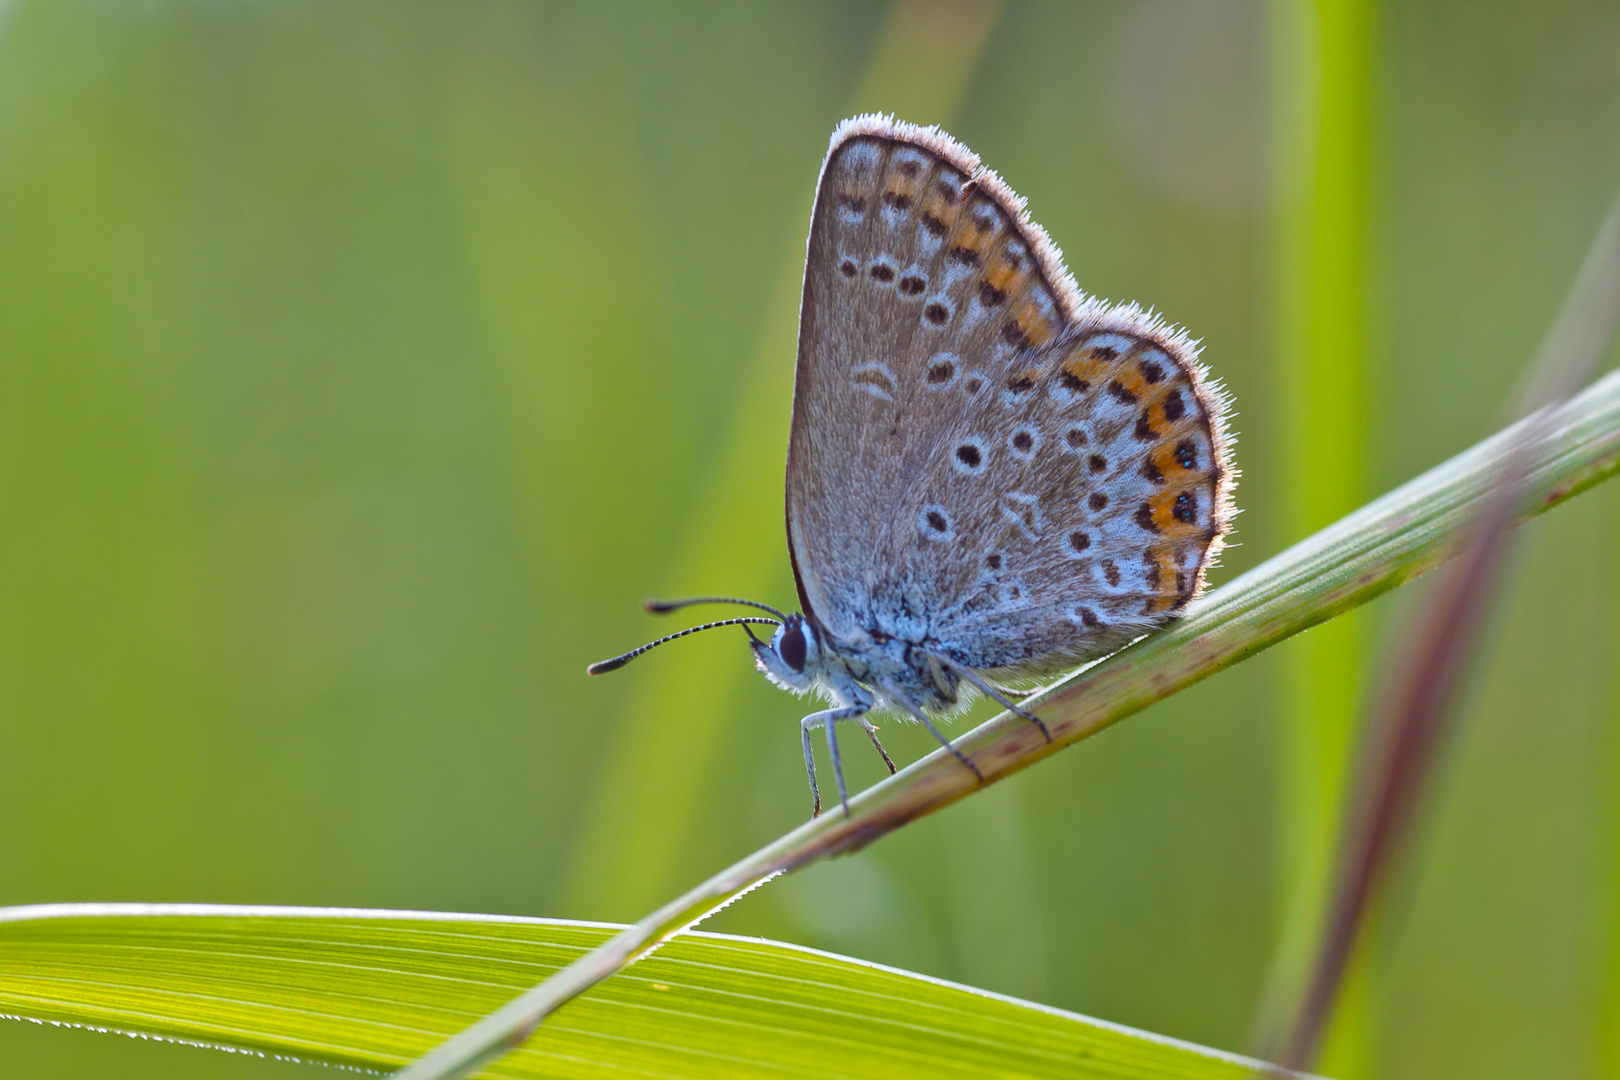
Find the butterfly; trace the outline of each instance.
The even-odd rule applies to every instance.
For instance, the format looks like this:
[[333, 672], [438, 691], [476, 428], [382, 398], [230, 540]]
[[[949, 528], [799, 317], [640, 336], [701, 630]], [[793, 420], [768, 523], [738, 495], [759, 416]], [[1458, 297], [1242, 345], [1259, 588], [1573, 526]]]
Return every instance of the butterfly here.
[[[938, 129], [863, 114], [837, 127], [818, 182], [807, 249], [786, 482], [787, 545], [801, 608], [797, 614], [739, 597], [698, 597], [646, 604], [659, 613], [707, 603], [744, 605], [766, 612], [694, 626], [588, 668], [592, 675], [616, 669], [656, 645], [715, 627], [743, 625], [761, 674], [784, 690], [819, 693], [829, 707], [805, 715], [799, 726], [815, 816], [822, 810], [811, 733], [824, 731], [841, 805], [849, 813], [836, 726], [849, 721], [864, 730], [894, 773], [869, 716], [884, 711], [920, 723], [976, 775], [980, 770], [934, 725], [983, 694], [1047, 732], [1043, 721], [1011, 700], [1028, 694], [1005, 685], [1050, 674], [1107, 654], [1170, 620], [1199, 594], [1229, 527], [1234, 474], [1225, 424], [1227, 397], [1207, 376], [1187, 335], [1134, 304], [1112, 305], [1082, 295], [1045, 231], [1027, 216], [1024, 201], [970, 151]], [[754, 636], [751, 623], [776, 626], [769, 642]]]

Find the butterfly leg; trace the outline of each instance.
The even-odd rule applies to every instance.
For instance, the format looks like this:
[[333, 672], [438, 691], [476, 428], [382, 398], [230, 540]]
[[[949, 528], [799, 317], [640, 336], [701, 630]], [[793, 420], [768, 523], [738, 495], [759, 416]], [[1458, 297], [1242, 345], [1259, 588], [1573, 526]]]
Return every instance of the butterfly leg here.
[[913, 716], [931, 734], [982, 782], [984, 778], [978, 767], [958, 750], [933, 724], [920, 707], [890, 682], [886, 680], [879, 683], [887, 695]]
[[813, 796], [813, 817], [819, 816], [822, 804], [817, 783], [810, 735], [810, 731], [817, 727], [825, 727], [827, 734], [828, 744], [841, 804], [847, 818], [849, 811], [846, 785], [841, 768], [841, 760], [834, 727], [838, 721], [861, 718], [868, 710], [869, 706], [851, 706], [825, 710], [805, 716], [801, 722], [802, 741], [807, 771]]
[[1052, 737], [1044, 722], [1038, 717], [1008, 700], [1002, 689], [983, 679], [970, 669], [956, 662], [943, 654], [930, 651], [928, 655], [956, 672], [993, 700], [1021, 718], [1034, 724], [1041, 732], [1047, 743], [1052, 743]]
[[884, 761], [891, 775], [897, 772], [897, 768], [878, 740], [876, 726], [863, 718], [859, 722]]
[[804, 759], [813, 798], [813, 806], [812, 817], [818, 817], [821, 810], [821, 801], [816, 776], [816, 771], [810, 733], [812, 726], [810, 722], [813, 717], [806, 717], [801, 723], [801, 731]]

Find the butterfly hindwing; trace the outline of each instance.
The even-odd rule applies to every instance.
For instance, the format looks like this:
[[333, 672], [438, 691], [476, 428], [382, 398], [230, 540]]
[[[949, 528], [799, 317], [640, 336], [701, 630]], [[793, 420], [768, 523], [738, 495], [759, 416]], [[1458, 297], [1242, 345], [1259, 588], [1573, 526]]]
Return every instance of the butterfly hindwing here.
[[937, 131], [866, 116], [840, 126], [824, 167], [811, 222], [786, 488], [790, 548], [806, 608], [839, 637], [873, 632], [942, 641], [961, 662], [980, 669], [1037, 670], [1107, 651], [1181, 608], [1197, 592], [1226, 525], [1229, 479], [1219, 397], [1204, 383], [1191, 343], [1131, 308], [1112, 308], [1081, 298], [1044, 233], [1025, 218], [1022, 202], [967, 150]]
[[[1007, 390], [960, 413], [937, 455], [902, 502], [902, 511], [940, 506], [957, 538], [946, 552], [927, 542], [927, 520], [918, 523], [922, 540], [903, 577], [946, 581], [932, 610], [933, 632], [962, 663], [985, 669], [1043, 670], [1110, 651], [1181, 609], [1198, 591], [1224, 525], [1226, 477], [1213, 428], [1196, 385], [1160, 342], [1141, 334], [1084, 320], [1066, 328], [1052, 346], [1026, 354], [1007, 383], [1034, 383], [1030, 391]], [[902, 543], [890, 556], [904, 559]]]

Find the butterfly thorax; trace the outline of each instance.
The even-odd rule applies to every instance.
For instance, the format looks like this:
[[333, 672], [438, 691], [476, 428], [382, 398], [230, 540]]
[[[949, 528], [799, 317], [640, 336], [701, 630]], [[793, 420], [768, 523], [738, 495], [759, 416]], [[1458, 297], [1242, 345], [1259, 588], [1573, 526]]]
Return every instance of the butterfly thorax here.
[[811, 617], [796, 614], [783, 624], [770, 643], [755, 642], [756, 666], [771, 682], [794, 693], [818, 692], [834, 704], [886, 709], [906, 717], [907, 711], [893, 698], [896, 691], [916, 705], [935, 713], [949, 712], [963, 705], [958, 675], [930, 655], [930, 644], [920, 637], [914, 640], [880, 631], [862, 630], [836, 636]]

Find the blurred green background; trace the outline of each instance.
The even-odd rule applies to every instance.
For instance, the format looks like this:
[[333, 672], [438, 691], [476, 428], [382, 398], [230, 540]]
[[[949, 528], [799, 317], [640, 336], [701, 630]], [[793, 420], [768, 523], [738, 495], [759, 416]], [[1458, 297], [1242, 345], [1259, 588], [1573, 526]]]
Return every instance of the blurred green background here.
[[[835, 122], [868, 107], [947, 126], [1028, 197], [1088, 292], [1149, 303], [1190, 328], [1236, 399], [1242, 518], [1217, 583], [1494, 430], [1620, 179], [1620, 7], [1604, 1], [1293, 3], [1217, 0], [984, 6], [286, 3], [18, 2], [0, 11], [0, 903], [133, 900], [381, 906], [628, 920], [802, 820], [808, 810], [793, 701], [755, 677], [739, 634], [697, 637], [596, 681], [582, 667], [670, 627], [639, 612], [641, 597], [716, 590], [793, 602], [779, 509], [798, 273], [816, 171]], [[860, 853], [763, 888], [708, 924], [852, 953], [1216, 1046], [1248, 1050], [1262, 999], [1285, 992], [1329, 844], [1346, 745], [1401, 595], [1232, 670], [1090, 742]], [[1370, 936], [1328, 1060], [1339, 1076], [1620, 1078], [1619, 491], [1611, 485], [1534, 524], [1417, 843]], [[7, 1077], [293, 1077], [313, 1067], [0, 1023]], [[906, 760], [932, 744], [891, 722], [885, 740]], [[869, 784], [880, 768], [851, 742], [852, 780]]]

